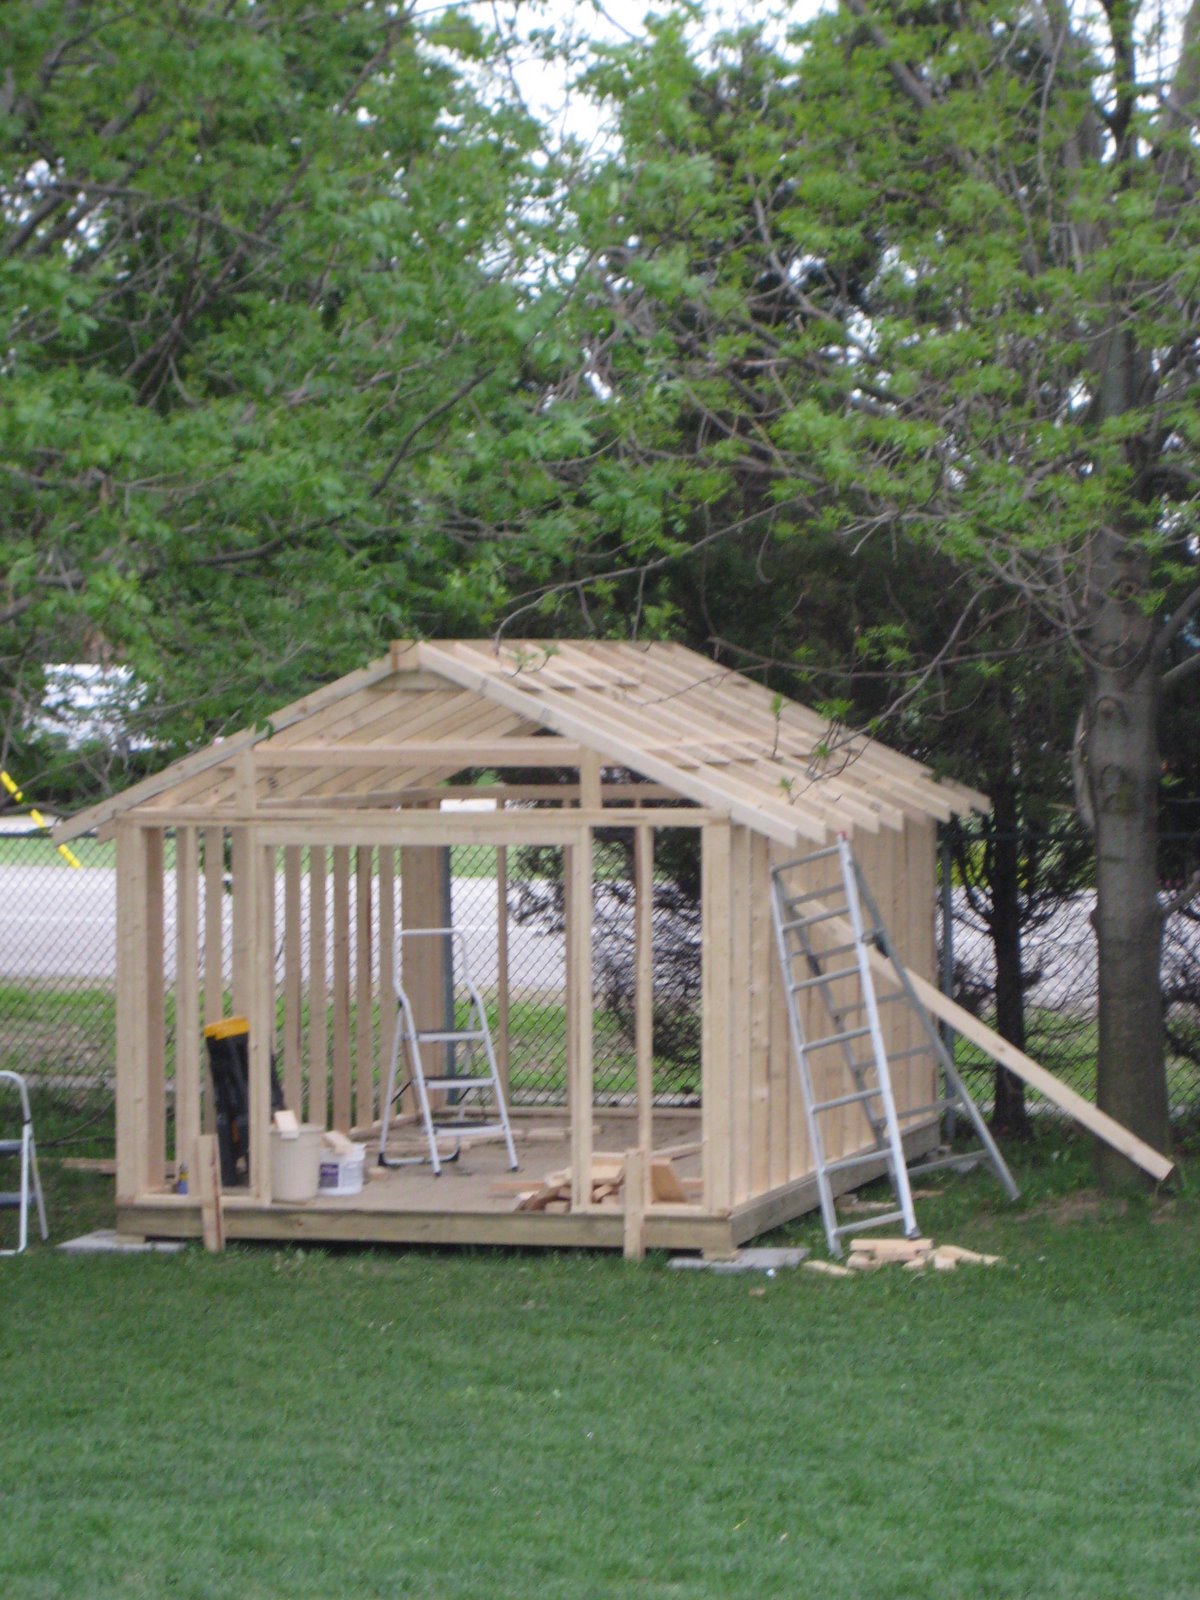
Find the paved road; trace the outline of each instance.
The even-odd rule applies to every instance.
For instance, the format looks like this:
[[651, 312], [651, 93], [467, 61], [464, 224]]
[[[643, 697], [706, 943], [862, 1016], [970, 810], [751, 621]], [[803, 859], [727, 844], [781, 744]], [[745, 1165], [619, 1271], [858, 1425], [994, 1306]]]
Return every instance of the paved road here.
[[[115, 872], [104, 868], [0, 866], [0, 978], [111, 981], [115, 971]], [[1037, 975], [1028, 993], [1031, 1004], [1087, 1012], [1093, 1008], [1096, 988], [1095, 949], [1090, 920], [1092, 896], [1083, 894], [1066, 903], [1049, 922], [1028, 937], [1025, 954], [1026, 971]], [[457, 878], [453, 885], [453, 914], [456, 925], [466, 929], [472, 973], [484, 988], [495, 984], [495, 885], [491, 879]], [[564, 972], [563, 934], [546, 931], [542, 918], [520, 924], [510, 920], [510, 981], [515, 988], [543, 991], [561, 990]], [[956, 919], [955, 952], [974, 974], [987, 981], [993, 968], [987, 936]], [[1200, 925], [1175, 917], [1169, 934], [1174, 960], [1200, 964]], [[174, 879], [169, 874], [166, 883], [167, 927], [174, 926]], [[305, 941], [308, 933], [307, 884], [301, 909]], [[277, 883], [277, 927], [282, 925], [282, 880]], [[230, 950], [230, 903], [226, 902], [225, 950]], [[174, 950], [168, 942], [167, 977], [174, 976]]]
[[[115, 874], [112, 869], [0, 866], [0, 980], [15, 979], [111, 981], [115, 973]], [[494, 880], [459, 878], [452, 884], [454, 923], [466, 931], [472, 975], [484, 987], [495, 985], [497, 969], [495, 948], [496, 896]], [[545, 991], [562, 988], [564, 969], [563, 934], [510, 920], [510, 982], [514, 988]], [[167, 929], [174, 927], [174, 877], [168, 875], [165, 887]], [[230, 951], [231, 903], [225, 899], [224, 949]], [[306, 883], [302, 899], [302, 936], [307, 950], [308, 904]], [[169, 981], [174, 977], [174, 947], [169, 938], [165, 964]], [[277, 881], [277, 928], [282, 926], [283, 886]], [[378, 932], [378, 906], [372, 914]], [[332, 955], [329, 951], [329, 974], [332, 978]], [[276, 962], [282, 974], [281, 951]]]

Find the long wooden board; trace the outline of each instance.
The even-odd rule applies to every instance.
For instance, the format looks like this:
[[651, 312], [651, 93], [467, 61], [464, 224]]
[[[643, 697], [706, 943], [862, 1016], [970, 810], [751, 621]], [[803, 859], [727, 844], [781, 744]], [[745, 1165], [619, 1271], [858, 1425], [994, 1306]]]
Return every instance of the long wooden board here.
[[[1161, 1184], [1175, 1171], [1174, 1163], [1094, 1105], [915, 972], [907, 972], [916, 997], [932, 1016], [942, 1019], [1000, 1064], [1007, 1068]], [[894, 985], [895, 979], [891, 962], [880, 952], [872, 948], [868, 953], [872, 967], [884, 979]], [[831, 918], [827, 925], [837, 939], [852, 939], [850, 924], [838, 918]], [[823, 901], [809, 902], [811, 915], [829, 910]]]
[[[920, 1001], [930, 1013], [950, 1023], [957, 1031], [1070, 1115], [1077, 1121], [1159, 1182], [1165, 1181], [1174, 1171], [1174, 1163], [1088, 1101], [926, 980], [910, 971], [909, 978]], [[890, 976], [890, 964], [881, 956], [872, 951], [872, 963]]]

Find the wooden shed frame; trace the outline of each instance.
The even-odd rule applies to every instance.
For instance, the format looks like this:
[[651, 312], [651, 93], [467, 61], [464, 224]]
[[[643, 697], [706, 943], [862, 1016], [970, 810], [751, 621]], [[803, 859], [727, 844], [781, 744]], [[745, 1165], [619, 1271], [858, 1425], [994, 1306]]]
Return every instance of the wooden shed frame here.
[[[224, 1194], [225, 1233], [244, 1238], [688, 1249], [719, 1255], [816, 1205], [816, 1189], [770, 926], [770, 869], [848, 833], [902, 957], [917, 978], [934, 979], [935, 825], [988, 802], [864, 736], [835, 739], [822, 716], [670, 643], [455, 641], [397, 642], [386, 656], [82, 813], [57, 831], [64, 839], [94, 828], [117, 838], [117, 1206], [122, 1231], [177, 1238], [200, 1233], [198, 1196], [176, 1192], [178, 1172], [213, 1115], [202, 1063], [201, 1027], [231, 1013], [250, 1019], [250, 1185]], [[389, 996], [398, 927], [438, 924], [437, 851], [473, 842], [498, 848], [498, 906], [503, 905], [506, 850], [531, 843], [561, 848], [565, 865], [567, 1076], [558, 1153], [553, 1118], [515, 1114], [522, 1171], [532, 1189], [549, 1166], [571, 1169], [570, 1210], [522, 1212], [496, 1146], [471, 1150], [472, 1181], [411, 1171], [378, 1173], [361, 1194], [285, 1204], [271, 1198], [270, 1072], [276, 1054], [286, 1103], [323, 1124], [365, 1137], [378, 1122], [380, 1063], [395, 1024]], [[651, 970], [654, 838], [662, 827], [698, 829], [702, 849], [701, 1090], [699, 1107], [654, 1106]], [[632, 830], [635, 863], [636, 1091], [620, 1106], [597, 1105], [593, 1077], [593, 840], [598, 827]], [[910, 1060], [895, 1083], [900, 1112], [935, 1100], [935, 1064], [929, 1055]], [[480, 786], [463, 775], [536, 768], [575, 770], [575, 782]], [[597, 1202], [590, 1178], [598, 1149], [625, 1157], [623, 1190]], [[859, 1107], [843, 1117], [830, 1158], [873, 1147]], [[664, 1198], [651, 1176], [656, 1158], [672, 1158], [686, 1195]], [[936, 1118], [911, 1118], [906, 1138], [915, 1155], [938, 1141]], [[892, 1007], [890, 1048], [918, 1039], [916, 1019]], [[493, 812], [445, 810], [441, 801], [466, 795], [495, 799]], [[298, 935], [302, 894], [315, 921], [306, 963]], [[301, 1060], [299, 1017], [307, 1002], [314, 1042]], [[502, 950], [498, 1029], [505, 1031]], [[498, 913], [497, 940], [507, 939], [507, 914]]]

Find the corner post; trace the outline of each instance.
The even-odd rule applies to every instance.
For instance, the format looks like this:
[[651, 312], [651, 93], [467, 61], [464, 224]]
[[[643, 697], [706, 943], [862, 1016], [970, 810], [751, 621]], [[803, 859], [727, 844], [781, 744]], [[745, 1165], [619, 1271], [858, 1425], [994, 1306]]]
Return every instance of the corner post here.
[[116, 823], [117, 869], [117, 971], [115, 1064], [116, 1086], [116, 1142], [117, 1152], [116, 1197], [118, 1205], [135, 1203], [148, 1188], [148, 1158], [145, 1137], [149, 1069], [146, 946], [147, 938], [146, 853], [142, 831], [134, 821], [122, 819]]
[[249, 1049], [250, 1174], [252, 1191], [258, 1203], [269, 1204], [272, 1197], [270, 1149], [271, 1111], [271, 1068], [275, 1029], [275, 972], [273, 930], [275, 849], [256, 844], [257, 830], [249, 830], [245, 856], [248, 868], [246, 917], [251, 931], [248, 1018], [250, 1026]]
[[704, 1198], [707, 1211], [726, 1215], [731, 1208], [731, 1014], [730, 999], [732, 906], [731, 825], [726, 821], [705, 824], [702, 829], [702, 970], [701, 993], [702, 1017], [702, 1110]]
[[593, 897], [593, 839], [591, 827], [582, 827], [576, 842], [567, 847], [567, 970], [568, 1101], [572, 1181], [571, 1208], [575, 1213], [591, 1209], [591, 1178], [593, 1143], [593, 1100], [594, 1092], [592, 929]]

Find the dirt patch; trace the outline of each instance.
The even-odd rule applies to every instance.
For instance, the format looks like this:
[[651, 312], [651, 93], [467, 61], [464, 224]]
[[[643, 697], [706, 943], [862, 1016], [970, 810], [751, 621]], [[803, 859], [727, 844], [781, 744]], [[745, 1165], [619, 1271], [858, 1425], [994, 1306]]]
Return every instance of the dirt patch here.
[[1127, 1215], [1129, 1202], [1120, 1198], [1109, 1197], [1094, 1189], [1087, 1189], [1036, 1206], [1018, 1215], [1014, 1220], [1024, 1221], [1044, 1218], [1056, 1226]]

